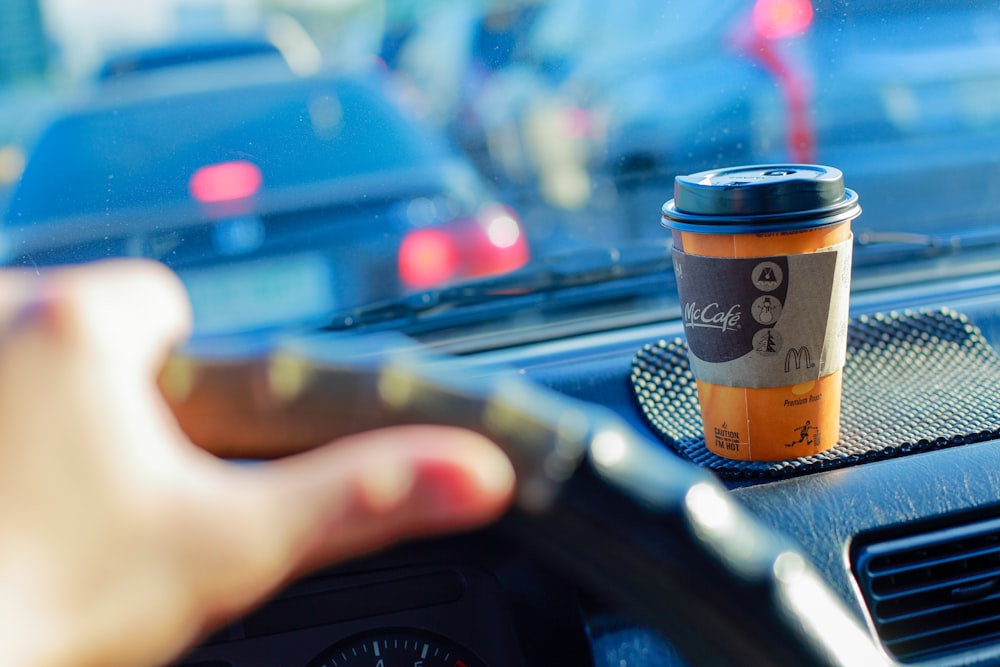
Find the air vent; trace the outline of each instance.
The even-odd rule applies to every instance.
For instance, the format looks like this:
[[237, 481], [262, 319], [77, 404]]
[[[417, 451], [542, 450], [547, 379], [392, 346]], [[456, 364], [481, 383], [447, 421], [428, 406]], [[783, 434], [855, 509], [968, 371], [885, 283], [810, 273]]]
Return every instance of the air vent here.
[[855, 553], [855, 572], [878, 633], [887, 651], [901, 661], [911, 662], [969, 648], [1000, 639], [1000, 519], [996, 519], [863, 546]]

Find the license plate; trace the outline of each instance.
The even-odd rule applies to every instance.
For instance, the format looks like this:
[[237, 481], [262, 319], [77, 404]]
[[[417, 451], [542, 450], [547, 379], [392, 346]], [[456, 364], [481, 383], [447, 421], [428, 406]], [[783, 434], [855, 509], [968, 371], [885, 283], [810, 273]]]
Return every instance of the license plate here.
[[311, 254], [260, 260], [180, 272], [181, 278], [187, 288], [194, 314], [194, 331], [200, 334], [228, 333], [268, 328], [285, 324], [298, 324], [324, 317], [333, 311], [336, 305], [332, 267], [325, 257]]

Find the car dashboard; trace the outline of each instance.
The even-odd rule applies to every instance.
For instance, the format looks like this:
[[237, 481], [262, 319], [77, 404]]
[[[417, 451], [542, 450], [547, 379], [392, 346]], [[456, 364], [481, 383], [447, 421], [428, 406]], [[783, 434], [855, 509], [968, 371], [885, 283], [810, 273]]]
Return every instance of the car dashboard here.
[[[381, 665], [529, 666], [536, 665], [687, 665], [698, 661], [680, 657], [672, 643], [577, 581], [571, 568], [538, 553], [505, 528], [500, 524], [469, 534], [405, 544], [384, 553], [354, 560], [295, 583], [252, 614], [223, 628], [177, 663], [184, 667], [217, 667]], [[1000, 413], [976, 415], [995, 426], [966, 441], [921, 442], [883, 456], [860, 457], [834, 469], [798, 471], [782, 477], [724, 477], [729, 494], [763, 524], [793, 539], [828, 585], [891, 661], [939, 667], [1000, 664], [1000, 454], [995, 439]], [[639, 405], [630, 375], [636, 355], [645, 345], [683, 338], [680, 321], [668, 320], [464, 355], [469, 368], [481, 375], [512, 369], [529, 380], [560, 393], [611, 409], [638, 431], [659, 441]], [[990, 348], [1000, 347], [1000, 277], [995, 271], [959, 277], [856, 291], [852, 298], [852, 316], [945, 311], [962, 317]], [[923, 414], [900, 408], [881, 415], [884, 427], [896, 420], [922, 420]], [[867, 424], [875, 438], [881, 425]]]

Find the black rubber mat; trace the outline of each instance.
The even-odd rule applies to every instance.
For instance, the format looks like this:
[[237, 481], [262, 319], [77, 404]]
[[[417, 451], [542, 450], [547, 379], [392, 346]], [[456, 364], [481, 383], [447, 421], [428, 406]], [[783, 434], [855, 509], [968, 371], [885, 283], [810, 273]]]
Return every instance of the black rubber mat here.
[[631, 379], [641, 409], [649, 425], [681, 456], [726, 478], [755, 478], [792, 476], [919, 452], [1000, 438], [1000, 358], [980, 332], [965, 316], [949, 310], [895, 312], [855, 318], [850, 322], [847, 361], [845, 366], [840, 440], [835, 448], [810, 456], [779, 462], [734, 461], [715, 455], [705, 448], [695, 382], [688, 366], [686, 345], [681, 338], [646, 345], [633, 357]]

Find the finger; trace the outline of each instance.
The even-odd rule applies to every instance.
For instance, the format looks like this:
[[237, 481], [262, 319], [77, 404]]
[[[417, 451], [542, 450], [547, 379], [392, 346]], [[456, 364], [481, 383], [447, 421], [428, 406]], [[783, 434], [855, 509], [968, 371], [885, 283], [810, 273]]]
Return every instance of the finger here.
[[478, 526], [495, 518], [510, 504], [515, 476], [509, 460], [494, 444], [472, 432], [440, 427], [415, 426], [385, 429], [347, 438], [332, 445], [278, 461], [230, 471], [228, 485], [224, 532], [214, 534], [226, 542], [213, 550], [226, 581], [216, 576], [212, 582], [216, 599], [227, 600], [230, 606], [215, 609], [216, 619], [238, 613], [289, 577], [408, 538]]
[[143, 260], [114, 260], [83, 266], [57, 269], [43, 275], [39, 288], [39, 298], [43, 304], [40, 319], [53, 332], [69, 340], [74, 340], [107, 354], [120, 361], [123, 368], [132, 368], [151, 377], [162, 365], [168, 350], [186, 338], [191, 330], [191, 309], [184, 287], [174, 273], [161, 264]]

